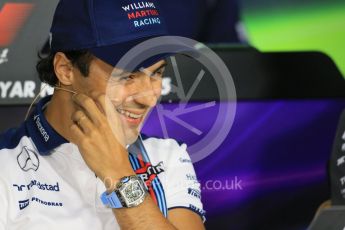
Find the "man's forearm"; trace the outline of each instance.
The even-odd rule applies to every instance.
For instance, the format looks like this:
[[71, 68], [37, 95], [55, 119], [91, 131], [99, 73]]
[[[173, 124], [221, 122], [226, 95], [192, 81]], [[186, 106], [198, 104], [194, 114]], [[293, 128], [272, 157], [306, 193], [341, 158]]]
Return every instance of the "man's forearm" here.
[[157, 206], [153, 201], [149, 195], [147, 195], [143, 203], [136, 207], [129, 208], [113, 209], [117, 221], [121, 228], [122, 229], [148, 229], [152, 230], [157, 229], [161, 230], [162, 229], [167, 229], [176, 230], [176, 228], [166, 219]]

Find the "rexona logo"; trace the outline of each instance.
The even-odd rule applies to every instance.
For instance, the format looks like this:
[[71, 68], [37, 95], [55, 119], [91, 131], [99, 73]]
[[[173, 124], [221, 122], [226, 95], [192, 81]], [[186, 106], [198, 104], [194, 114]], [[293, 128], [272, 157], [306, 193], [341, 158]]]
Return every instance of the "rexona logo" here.
[[37, 127], [41, 134], [43, 139], [46, 141], [44, 142], [48, 142], [50, 137], [44, 128], [40, 120], [40, 119], [39, 115], [35, 115], [34, 118], [35, 124], [36, 122]]

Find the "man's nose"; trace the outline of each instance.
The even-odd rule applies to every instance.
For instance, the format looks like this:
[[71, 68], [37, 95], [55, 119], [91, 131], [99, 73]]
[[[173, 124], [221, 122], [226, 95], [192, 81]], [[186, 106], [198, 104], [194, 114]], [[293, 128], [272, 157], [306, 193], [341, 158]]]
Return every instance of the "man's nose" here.
[[137, 81], [135, 87], [135, 92], [131, 97], [132, 100], [138, 103], [146, 106], [151, 107], [155, 106], [158, 100], [160, 94], [159, 91], [160, 90], [157, 84], [153, 84], [153, 81], [150, 76], [146, 75], [147, 74], [142, 74]]

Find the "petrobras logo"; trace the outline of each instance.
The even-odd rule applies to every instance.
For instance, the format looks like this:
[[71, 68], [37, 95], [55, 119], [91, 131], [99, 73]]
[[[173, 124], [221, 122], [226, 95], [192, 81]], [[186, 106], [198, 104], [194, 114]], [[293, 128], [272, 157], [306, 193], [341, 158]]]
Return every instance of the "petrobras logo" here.
[[51, 207], [63, 207], [63, 203], [61, 202], [50, 201], [46, 201], [36, 197], [32, 197], [31, 199], [22, 200], [18, 201], [20, 211], [21, 210], [22, 210], [29, 206], [31, 201], [31, 203], [36, 203], [40, 205]]
[[42, 183], [36, 180], [32, 180], [29, 184], [25, 185], [23, 185], [13, 184], [13, 187], [17, 188], [18, 191], [29, 191], [33, 188], [38, 188], [36, 189], [42, 190], [58, 192], [60, 191], [59, 183], [53, 184]]
[[188, 188], [188, 194], [200, 199], [201, 199], [201, 192], [199, 190], [191, 188]]
[[36, 197], [32, 197], [31, 200], [33, 202], [35, 202], [45, 206], [61, 207], [63, 206], [63, 203], [62, 202], [46, 201], [40, 199]]
[[18, 202], [19, 204], [19, 209], [22, 210], [27, 207], [29, 206], [30, 200], [28, 199], [24, 200]]
[[34, 151], [29, 149], [25, 146], [24, 146], [21, 152], [17, 157], [17, 161], [19, 166], [22, 170], [26, 172], [30, 170], [37, 171], [39, 167], [40, 161], [39, 163], [39, 159], [37, 155]]

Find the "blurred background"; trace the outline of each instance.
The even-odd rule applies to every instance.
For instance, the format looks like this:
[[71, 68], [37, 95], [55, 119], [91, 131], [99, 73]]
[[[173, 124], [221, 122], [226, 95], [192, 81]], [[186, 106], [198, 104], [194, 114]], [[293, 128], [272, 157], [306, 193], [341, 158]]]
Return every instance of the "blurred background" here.
[[[339, 118], [345, 106], [345, 1], [337, 0], [324, 1], [315, 0], [175, 0], [161, 2], [161, 10], [172, 34], [189, 37], [208, 44], [223, 60], [229, 69], [236, 87], [237, 101], [227, 101], [219, 96], [216, 79], [207, 72], [189, 101], [184, 101], [171, 89], [171, 85], [177, 85], [173, 70], [170, 65], [163, 82], [165, 91], [162, 101], [163, 111], [172, 111], [186, 102], [186, 109], [214, 101], [215, 106], [178, 116], [191, 126], [200, 130], [202, 134], [197, 135], [169, 118], [164, 119], [169, 136], [185, 142], [190, 146], [197, 145], [213, 127], [222, 126], [227, 118], [218, 119], [221, 108], [236, 104], [237, 108], [232, 128], [222, 143], [211, 155], [194, 164], [202, 187], [202, 197], [206, 212], [208, 229], [306, 229], [312, 220], [319, 205], [330, 197], [329, 173], [327, 167], [332, 151]], [[35, 68], [38, 52], [49, 53], [49, 28], [57, 0], [0, 0], [0, 132], [22, 123], [29, 105], [37, 94], [43, 96], [52, 93], [52, 89], [44, 88], [38, 80]], [[193, 85], [193, 79], [203, 67], [184, 57], [176, 57], [183, 77], [183, 86], [186, 91]], [[167, 136], [157, 122], [159, 111], [155, 110], [143, 128], [147, 135]]]

